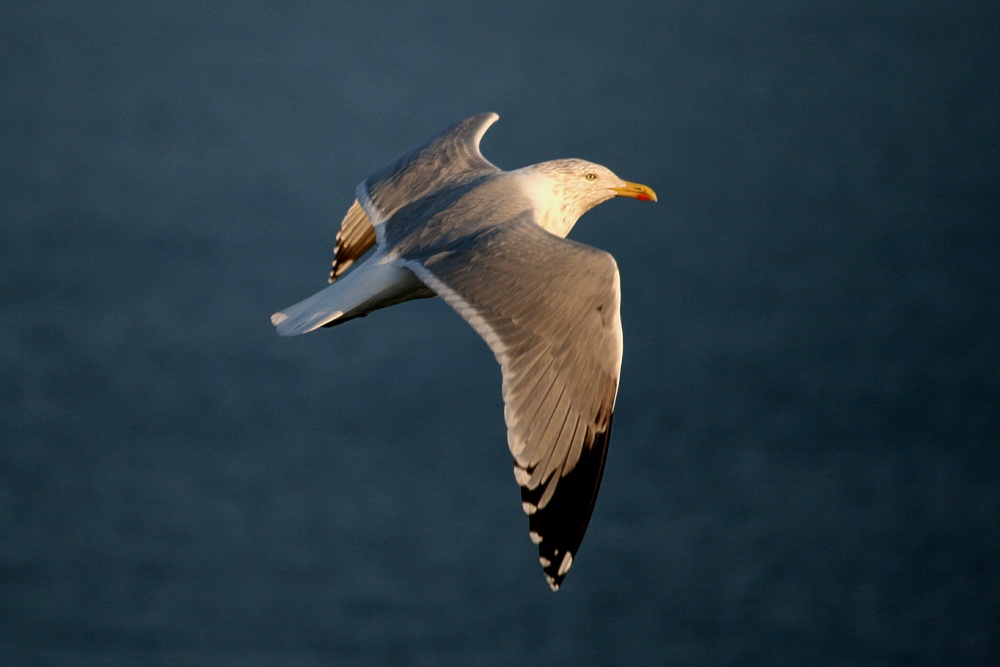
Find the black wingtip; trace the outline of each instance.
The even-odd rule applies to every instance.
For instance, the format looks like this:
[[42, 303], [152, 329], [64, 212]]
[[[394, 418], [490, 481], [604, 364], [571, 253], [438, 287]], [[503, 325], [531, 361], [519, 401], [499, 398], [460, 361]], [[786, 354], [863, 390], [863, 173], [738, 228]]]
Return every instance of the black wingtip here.
[[605, 429], [595, 434], [593, 444], [585, 442], [581, 456], [575, 468], [558, 480], [558, 487], [547, 504], [541, 508], [537, 508], [545, 489], [545, 484], [532, 490], [522, 487], [521, 494], [525, 510], [529, 513], [529, 528], [532, 540], [538, 542], [539, 558], [545, 575], [553, 592], [558, 590], [572, 565], [590, 521], [603, 476], [610, 434], [611, 420], [610, 414]]

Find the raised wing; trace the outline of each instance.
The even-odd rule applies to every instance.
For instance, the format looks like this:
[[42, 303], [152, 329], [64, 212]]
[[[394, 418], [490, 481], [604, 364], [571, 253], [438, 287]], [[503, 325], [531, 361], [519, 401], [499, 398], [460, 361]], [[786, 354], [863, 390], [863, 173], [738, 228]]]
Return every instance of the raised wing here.
[[342, 221], [340, 229], [337, 234], [332, 267], [329, 276], [329, 284], [333, 282], [371, 248], [376, 242], [375, 230], [360, 204], [356, 199]]
[[401, 208], [442, 191], [474, 181], [486, 174], [496, 173], [500, 170], [483, 157], [479, 149], [480, 140], [486, 131], [499, 117], [496, 113], [482, 113], [463, 120], [434, 135], [389, 165], [373, 174], [358, 186], [356, 192], [358, 200], [376, 227], [393, 216]]
[[525, 214], [518, 219], [483, 231], [428, 256], [408, 258], [405, 265], [463, 316], [487, 342], [501, 365], [509, 448], [515, 460], [514, 475], [521, 489], [523, 509], [529, 516], [530, 536], [538, 545], [542, 565], [552, 589], [557, 589], [570, 567], [588, 526], [602, 477], [621, 364], [622, 338], [619, 310], [619, 279], [616, 263], [608, 253], [548, 234]]

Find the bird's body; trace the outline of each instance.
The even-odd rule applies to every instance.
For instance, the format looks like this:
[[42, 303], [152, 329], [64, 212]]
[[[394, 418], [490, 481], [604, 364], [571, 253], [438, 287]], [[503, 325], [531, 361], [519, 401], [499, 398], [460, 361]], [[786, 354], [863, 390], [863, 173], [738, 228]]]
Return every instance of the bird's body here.
[[[588, 524], [601, 480], [621, 363], [622, 345], [617, 266], [608, 253], [564, 239], [580, 216], [594, 206], [617, 195], [655, 201], [652, 189], [621, 180], [606, 168], [580, 160], [557, 160], [503, 172], [480, 155], [479, 141], [497, 114], [479, 114], [444, 130], [362, 182], [339, 232], [330, 286], [271, 318], [281, 335], [295, 335], [363, 316], [377, 309], [418, 298], [440, 295], [486, 340], [501, 366], [508, 438], [532, 540], [538, 545], [542, 564], [552, 589], [556, 590], [568, 570]], [[343, 272], [374, 245], [376, 250], [349, 273]]]

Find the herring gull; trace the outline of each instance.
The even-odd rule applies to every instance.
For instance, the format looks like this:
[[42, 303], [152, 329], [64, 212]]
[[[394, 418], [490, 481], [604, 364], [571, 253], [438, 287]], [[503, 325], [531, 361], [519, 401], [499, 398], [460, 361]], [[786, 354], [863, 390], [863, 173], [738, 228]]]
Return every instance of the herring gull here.
[[[541, 565], [552, 590], [557, 590], [572, 564], [591, 517], [603, 473], [622, 359], [619, 275], [614, 257], [603, 251], [565, 238], [580, 216], [593, 207], [616, 196], [656, 202], [652, 188], [623, 180], [605, 167], [578, 159], [555, 160], [504, 172], [485, 159], [479, 149], [480, 140], [499, 115], [484, 112], [459, 122], [431, 137], [361, 183], [337, 236], [329, 287], [270, 317], [280, 335], [297, 335], [367, 315], [377, 309], [418, 298], [440, 296], [484, 338], [501, 366], [507, 437], [531, 539], [538, 547]], [[374, 245], [374, 252], [350, 272], [344, 273]]]

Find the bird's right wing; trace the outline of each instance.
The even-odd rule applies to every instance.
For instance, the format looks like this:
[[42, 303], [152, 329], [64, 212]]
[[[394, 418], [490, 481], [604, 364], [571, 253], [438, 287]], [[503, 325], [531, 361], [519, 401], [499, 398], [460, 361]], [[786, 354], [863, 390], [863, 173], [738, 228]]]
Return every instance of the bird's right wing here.
[[497, 173], [499, 169], [483, 157], [478, 146], [484, 133], [500, 117], [494, 113], [481, 113], [459, 122], [435, 134], [387, 166], [371, 175], [356, 188], [357, 199], [376, 228], [402, 208], [441, 192], [473, 181], [486, 174]]
[[[338, 234], [329, 282], [333, 282], [381, 238], [381, 226], [399, 210], [448, 189], [455, 190], [500, 170], [482, 156], [479, 146], [482, 137], [499, 116], [494, 113], [481, 113], [458, 122], [432, 136], [387, 166], [371, 175], [356, 187], [357, 198], [345, 217]], [[423, 216], [406, 216], [407, 221], [423, 221]]]
[[329, 276], [329, 282], [332, 283], [349, 268], [375, 244], [376, 240], [375, 230], [359, 202], [355, 200], [342, 221], [340, 229], [337, 234], [332, 265]]

